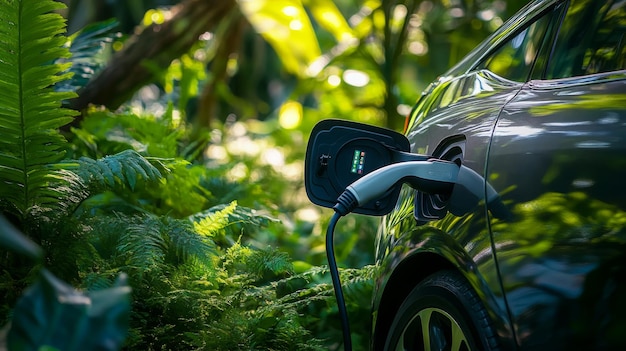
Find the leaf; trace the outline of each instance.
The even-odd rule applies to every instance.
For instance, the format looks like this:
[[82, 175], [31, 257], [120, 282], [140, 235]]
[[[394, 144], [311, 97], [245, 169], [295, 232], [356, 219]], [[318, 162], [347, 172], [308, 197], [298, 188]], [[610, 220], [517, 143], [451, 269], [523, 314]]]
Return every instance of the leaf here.
[[[216, 235], [230, 224], [229, 217], [234, 212], [237, 207], [237, 202], [233, 200], [228, 206], [223, 206], [215, 207], [204, 213], [205, 216], [194, 223], [196, 231], [202, 235], [209, 237], [212, 237]], [[194, 221], [194, 216], [190, 218]]]
[[[221, 217], [227, 216], [227, 221], [228, 225], [237, 224], [246, 224], [259, 227], [266, 226], [270, 223], [275, 222], [279, 222], [279, 220], [270, 216], [253, 209], [237, 205], [236, 200], [227, 205], [225, 204], [215, 206], [205, 211], [190, 216], [190, 219], [195, 222], [202, 221], [210, 217], [214, 221]], [[217, 229], [224, 229], [227, 225], [223, 225]]]
[[6, 248], [12, 251], [28, 257], [31, 259], [38, 261], [42, 259], [43, 255], [41, 248], [17, 230], [4, 216], [0, 215], [0, 247]]
[[352, 29], [332, 0], [303, 0], [303, 2], [306, 7], [311, 13], [317, 23], [333, 35], [338, 43], [354, 39], [355, 37]]
[[118, 350], [125, 339], [129, 324], [131, 288], [127, 285], [125, 276], [120, 276], [114, 287], [86, 294], [75, 290], [68, 284], [60, 280], [46, 270], [42, 270], [39, 280], [29, 288], [16, 305], [10, 329], [7, 338], [7, 345], [9, 350], [35, 350], [52, 347], [56, 349], [69, 351], [88, 350]]
[[[70, 77], [66, 72], [70, 65], [54, 63], [57, 59], [70, 56], [69, 51], [63, 47], [65, 26], [64, 19], [56, 11], [64, 7], [62, 3], [49, 0], [0, 1], [0, 94], [0, 185], [0, 197], [10, 204], [5, 208], [23, 220], [30, 211], [43, 205], [52, 211], [62, 208], [64, 196], [71, 195], [72, 187], [59, 184], [54, 192], [49, 189], [50, 182], [63, 183], [66, 179], [57, 171], [46, 166], [63, 160], [66, 141], [58, 131], [60, 127], [72, 121], [75, 112], [61, 107], [61, 101], [74, 97], [72, 93], [54, 91], [52, 86]], [[39, 202], [43, 199], [47, 199], [44, 204]]]
[[307, 68], [321, 53], [316, 35], [307, 13], [300, 0], [243, 0], [238, 2], [243, 13], [255, 29], [259, 33], [271, 44], [288, 72], [305, 78]]
[[206, 266], [212, 266], [212, 259], [217, 256], [217, 252], [214, 242], [198, 234], [195, 230], [193, 224], [187, 220], [174, 220], [170, 219], [165, 221], [166, 231], [170, 240], [172, 248], [182, 260], [195, 259]]
[[[119, 34], [112, 31], [118, 26], [118, 22], [114, 19], [108, 20], [91, 24], [74, 34], [68, 38], [69, 50], [72, 55], [68, 61], [72, 63], [70, 71], [73, 75], [71, 79], [63, 82], [56, 87], [58, 91], [76, 91], [80, 88], [84, 87], [92, 77], [96, 74], [106, 65], [107, 59], [107, 48]], [[63, 59], [58, 62], [65, 62]]]
[[[148, 182], [154, 182], [159, 181], [162, 177], [162, 173], [145, 158], [135, 151], [128, 149], [117, 154], [107, 156], [98, 160], [94, 160], [86, 157], [82, 157], [76, 161], [76, 167], [67, 167], [75, 172], [89, 187], [110, 189], [114, 187], [117, 182], [127, 186], [133, 191], [139, 179]], [[154, 159], [157, 164], [160, 164], [160, 160]]]
[[270, 247], [266, 248], [266, 249], [254, 251], [252, 255], [248, 259], [247, 263], [256, 277], [262, 280], [270, 280], [281, 276], [294, 274], [293, 266], [287, 253], [282, 252]]
[[117, 251], [127, 257], [127, 265], [133, 269], [138, 269], [140, 274], [154, 270], [164, 263], [166, 247], [166, 242], [162, 234], [163, 224], [156, 216], [147, 216], [142, 218], [138, 217], [129, 218], [130, 223], [125, 232], [120, 237], [117, 247]]

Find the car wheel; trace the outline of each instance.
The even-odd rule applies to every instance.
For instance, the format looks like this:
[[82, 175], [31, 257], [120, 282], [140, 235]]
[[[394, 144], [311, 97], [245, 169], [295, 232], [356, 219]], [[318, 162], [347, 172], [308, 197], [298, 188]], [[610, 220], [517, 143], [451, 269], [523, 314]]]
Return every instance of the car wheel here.
[[449, 350], [453, 351], [474, 350], [499, 350], [497, 336], [489, 320], [486, 310], [471, 287], [459, 272], [446, 270], [432, 274], [414, 288], [401, 305], [389, 330], [384, 350], [394, 351], [405, 350]]

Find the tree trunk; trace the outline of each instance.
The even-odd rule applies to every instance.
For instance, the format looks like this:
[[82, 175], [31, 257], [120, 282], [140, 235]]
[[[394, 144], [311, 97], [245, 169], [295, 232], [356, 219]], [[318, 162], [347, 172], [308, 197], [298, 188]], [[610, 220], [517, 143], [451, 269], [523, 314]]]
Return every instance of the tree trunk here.
[[[125, 43], [124, 48], [115, 54], [105, 68], [84, 87], [78, 93], [78, 97], [70, 101], [70, 107], [81, 112], [91, 104], [104, 106], [110, 109], [115, 109], [130, 98], [141, 87], [154, 80], [158, 72], [168, 67], [172, 61], [189, 51], [200, 35], [212, 29], [236, 7], [236, 0], [187, 0], [172, 8], [173, 17], [160, 24], [153, 24], [136, 33]], [[83, 117], [79, 115], [71, 125], [77, 125]]]

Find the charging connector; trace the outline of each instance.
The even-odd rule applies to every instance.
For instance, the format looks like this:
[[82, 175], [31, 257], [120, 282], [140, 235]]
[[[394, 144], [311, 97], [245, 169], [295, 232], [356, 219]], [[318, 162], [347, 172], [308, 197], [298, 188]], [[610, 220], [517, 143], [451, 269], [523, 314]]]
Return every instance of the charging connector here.
[[396, 184], [400, 182], [406, 183], [418, 190], [427, 193], [449, 194], [456, 182], [459, 172], [459, 167], [456, 163], [434, 159], [426, 161], [411, 161], [392, 164], [378, 169], [364, 176], [350, 185], [346, 189], [339, 197], [333, 209], [343, 216], [349, 213], [355, 208], [365, 204], [381, 196]]

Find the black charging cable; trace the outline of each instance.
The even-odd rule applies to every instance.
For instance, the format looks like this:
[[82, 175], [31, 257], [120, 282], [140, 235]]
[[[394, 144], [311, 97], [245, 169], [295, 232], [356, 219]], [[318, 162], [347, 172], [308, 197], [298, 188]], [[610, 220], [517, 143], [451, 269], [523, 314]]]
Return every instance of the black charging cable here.
[[355, 210], [358, 206], [369, 202], [383, 194], [399, 182], [405, 182], [417, 189], [431, 193], [448, 193], [456, 182], [459, 172], [459, 167], [456, 163], [438, 160], [431, 160], [427, 161], [410, 161], [397, 163], [380, 168], [364, 176], [347, 187], [338, 198], [333, 208], [335, 212], [328, 225], [326, 239], [326, 251], [334, 290], [342, 325], [345, 351], [352, 351], [352, 346], [348, 316], [335, 257], [333, 239], [335, 227], [339, 219]]
[[327, 228], [326, 239], [326, 252], [329, 265], [329, 269], [336, 299], [343, 332], [344, 347], [344, 351], [352, 351], [351, 334], [347, 310], [345, 302], [334, 251], [334, 231], [337, 223], [341, 217], [347, 215], [358, 206], [358, 198], [350, 191], [344, 191], [337, 200], [337, 202], [333, 208], [335, 212], [331, 218]]
[[336, 211], [329, 222], [326, 235], [326, 250], [330, 273], [333, 285], [343, 332], [344, 348], [345, 351], [352, 351], [352, 346], [350, 328], [347, 311], [337, 265], [334, 253], [334, 232], [336, 225], [342, 214]]

